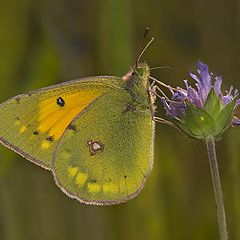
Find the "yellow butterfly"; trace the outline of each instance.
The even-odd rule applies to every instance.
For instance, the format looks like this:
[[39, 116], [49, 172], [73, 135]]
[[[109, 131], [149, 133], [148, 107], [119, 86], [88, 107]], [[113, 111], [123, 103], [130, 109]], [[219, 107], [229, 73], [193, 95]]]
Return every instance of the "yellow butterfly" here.
[[57, 185], [69, 196], [87, 204], [109, 205], [124, 202], [135, 197], [141, 190], [153, 164], [154, 112], [154, 88], [149, 82], [149, 66], [145, 63], [138, 63], [135, 67], [122, 78], [106, 76], [84, 78], [40, 89], [27, 94], [23, 94], [9, 99], [0, 105], [0, 142], [34, 163], [52, 172]]

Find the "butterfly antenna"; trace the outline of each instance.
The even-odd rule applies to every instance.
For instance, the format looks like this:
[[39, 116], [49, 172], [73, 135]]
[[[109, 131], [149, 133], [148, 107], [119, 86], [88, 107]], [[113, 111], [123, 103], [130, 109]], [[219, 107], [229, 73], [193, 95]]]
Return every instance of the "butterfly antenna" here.
[[150, 40], [139, 55], [138, 59], [137, 57], [136, 66], [137, 66], [142, 56], [150, 45], [154, 40], [153, 36]]
[[143, 40], [145, 40], [150, 30], [150, 28], [149, 27], [145, 27], [145, 32], [144, 33]]
[[136, 65], [136, 68], [142, 56], [151, 43], [154, 41], [154, 38], [151, 38], [151, 39], [144, 48], [145, 49], [141, 50], [143, 45], [144, 41], [148, 35], [150, 28], [148, 27], [146, 27], [144, 33], [144, 35], [139, 48], [139, 51], [141, 51], [136, 59], [135, 67]]

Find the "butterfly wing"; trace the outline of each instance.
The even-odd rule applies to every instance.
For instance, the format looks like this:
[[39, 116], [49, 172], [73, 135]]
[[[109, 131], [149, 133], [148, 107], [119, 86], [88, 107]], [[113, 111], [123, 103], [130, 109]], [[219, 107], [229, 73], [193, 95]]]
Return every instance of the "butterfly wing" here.
[[110, 77], [92, 77], [68, 82], [41, 89], [31, 93], [17, 96], [10, 99], [0, 105], [0, 142], [12, 149], [24, 157], [37, 164], [45, 168], [51, 168], [53, 153], [61, 136], [72, 120], [82, 111], [86, 108], [97, 98], [106, 92], [113, 88], [117, 88], [119, 80], [118, 78]]
[[151, 118], [151, 114], [149, 109], [142, 109], [133, 105], [131, 96], [123, 89], [115, 89], [100, 97], [90, 105], [87, 110], [79, 114], [71, 123], [70, 128], [66, 129], [56, 149], [53, 166], [53, 172], [56, 182], [65, 193], [71, 197], [88, 204], [95, 204], [106, 205], [120, 203], [128, 200], [136, 196], [140, 191], [152, 167], [152, 153], [154, 129], [154, 123]]

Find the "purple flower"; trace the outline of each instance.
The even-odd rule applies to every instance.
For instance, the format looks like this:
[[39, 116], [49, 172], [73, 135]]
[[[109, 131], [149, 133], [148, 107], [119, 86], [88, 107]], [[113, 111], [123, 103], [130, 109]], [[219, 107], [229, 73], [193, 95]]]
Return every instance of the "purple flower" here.
[[[191, 78], [195, 81], [195, 87], [190, 86], [187, 80], [184, 81], [185, 85], [185, 89], [177, 87], [174, 91], [171, 87], [172, 96], [171, 99], [162, 98], [162, 103], [166, 112], [167, 118], [184, 131], [189, 133], [188, 130], [192, 132], [192, 127], [194, 124], [194, 133], [198, 132], [197, 126], [201, 127], [200, 133], [201, 137], [197, 136], [197, 138], [203, 138], [209, 135], [220, 135], [229, 125], [236, 126], [240, 125], [240, 119], [234, 116], [234, 110], [240, 103], [240, 99], [237, 100], [238, 95], [238, 91], [231, 86], [229, 90], [224, 93], [221, 92], [222, 76], [214, 76], [209, 70], [207, 65], [199, 61], [198, 66], [197, 74], [190, 73]], [[204, 119], [204, 123], [201, 123], [200, 119]], [[193, 134], [195, 138], [196, 134]]]

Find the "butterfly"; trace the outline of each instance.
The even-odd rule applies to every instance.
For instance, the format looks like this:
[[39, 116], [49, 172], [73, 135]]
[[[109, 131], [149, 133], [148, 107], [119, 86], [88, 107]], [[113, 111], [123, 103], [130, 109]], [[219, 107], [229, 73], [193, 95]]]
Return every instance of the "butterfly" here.
[[105, 76], [89, 77], [66, 82], [37, 90], [29, 93], [16, 96], [0, 104], [0, 142], [7, 147], [34, 163], [52, 172], [57, 186], [70, 197], [87, 204], [104, 205], [118, 204], [134, 198], [142, 189], [146, 179], [151, 171], [153, 164], [154, 131], [155, 123], [154, 118], [156, 93], [156, 84], [150, 82], [150, 71], [147, 63], [137, 63], [124, 77]]

